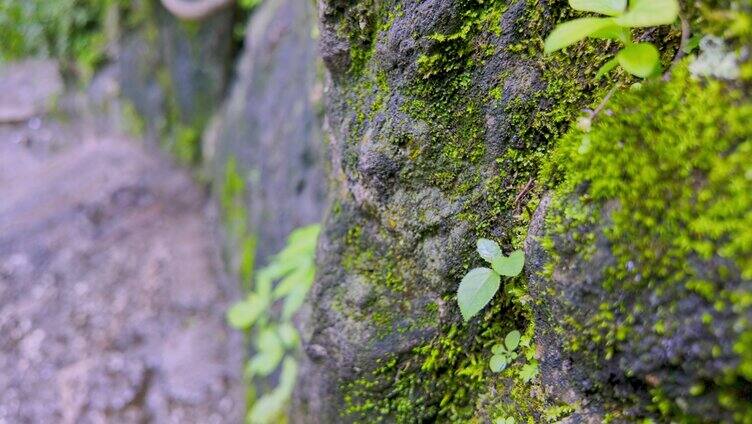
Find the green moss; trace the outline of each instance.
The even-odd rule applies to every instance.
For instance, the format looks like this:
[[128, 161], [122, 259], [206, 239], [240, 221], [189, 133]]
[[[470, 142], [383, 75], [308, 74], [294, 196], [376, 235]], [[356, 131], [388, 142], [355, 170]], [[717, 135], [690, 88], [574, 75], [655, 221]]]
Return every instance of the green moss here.
[[[519, 23], [515, 25], [518, 42], [499, 51], [497, 36], [508, 2], [464, 0], [457, 7], [459, 14], [448, 33], [436, 33], [418, 41], [430, 47], [417, 59], [418, 72], [412, 80], [398, 86], [390, 85], [387, 75], [372, 58], [374, 41], [391, 23], [383, 3], [370, 8], [376, 12], [347, 12], [353, 15], [368, 13], [361, 31], [353, 20], [342, 28], [351, 41], [352, 66], [347, 80], [340, 84], [349, 108], [355, 112], [343, 160], [345, 168], [356, 169], [360, 142], [399, 90], [400, 110], [412, 118], [420, 132], [386, 136], [390, 145], [408, 158], [397, 176], [399, 187], [407, 190], [437, 187], [447, 199], [461, 202], [462, 210], [445, 224], [449, 227], [467, 223], [475, 237], [494, 237], [506, 250], [521, 247], [545, 182], [555, 174], [557, 184], [567, 179], [569, 170], [555, 169], [554, 163], [567, 167], [569, 158], [549, 157], [563, 135], [565, 144], [574, 143], [569, 128], [584, 107], [594, 108], [612, 84], [631, 82], [629, 75], [614, 73], [610, 81], [593, 82], [597, 69], [615, 53], [616, 44], [603, 41], [585, 42], [550, 57], [542, 57], [543, 37], [555, 22], [579, 16], [562, 2], [553, 6], [530, 0]], [[571, 413], [576, 406], [552, 404], [534, 384], [521, 384], [514, 366], [498, 377], [486, 370], [490, 346], [515, 327], [533, 334], [532, 305], [540, 299], [530, 299], [526, 292], [527, 281], [522, 277], [509, 282], [505, 293], [500, 293], [478, 319], [467, 325], [444, 319], [435, 338], [411, 352], [378, 364], [359, 379], [345, 384], [347, 414], [374, 422], [414, 422], [422, 419], [440, 422], [469, 422], [484, 419], [487, 411], [517, 417], [519, 422], [539, 422]], [[412, 252], [390, 251], [379, 246], [398, 246], [402, 240], [393, 234], [385, 237], [378, 229], [359, 226], [349, 234], [343, 265], [348, 272], [364, 276], [380, 296], [391, 296], [392, 291], [409, 292], [409, 283], [422, 280]], [[592, 322], [579, 322], [571, 317], [563, 317], [569, 327], [577, 327], [585, 336], [566, 341], [570, 349], [610, 359], [623, 341], [633, 336], [634, 316], [646, 307], [637, 304], [632, 312], [622, 306], [605, 303], [595, 312]], [[521, 79], [506, 68], [487, 86], [479, 86], [479, 68], [495, 54], [513, 55], [511, 60], [530, 66], [530, 73]], [[597, 217], [591, 212], [592, 198], [567, 207], [567, 218], [555, 224], [563, 231], [576, 225], [593, 226]], [[385, 329], [399, 328], [395, 305], [376, 302], [362, 316], [371, 316], [381, 338]], [[646, 35], [662, 46], [664, 64], [671, 60], [678, 42], [678, 29], [666, 27]], [[485, 122], [488, 110], [504, 108], [504, 140], [488, 140]], [[585, 258], [593, 254], [595, 235], [592, 231], [573, 237]], [[457, 275], [475, 263], [476, 255], [470, 249], [455, 253], [462, 258]], [[505, 93], [505, 83], [521, 84], [528, 76], [537, 85]], [[655, 330], [669, 335], [676, 327], [666, 320]], [[708, 295], [708, 280], [696, 280], [695, 289]], [[488, 393], [499, 393], [497, 403], [489, 400], [479, 409], [479, 402], [492, 397]], [[586, 349], [593, 340], [603, 348], [594, 353]], [[618, 286], [618, 275], [609, 275], [607, 285]], [[738, 257], [741, 241], [727, 248]], [[401, 222], [404, 216], [385, 217], [385, 222]], [[452, 306], [456, 299], [447, 293], [444, 303]], [[740, 352], [748, 351], [748, 339], [738, 346]], [[354, 31], [365, 41], [352, 43]], [[493, 155], [488, 147], [498, 142]], [[738, 165], [728, 172], [740, 172]]]
[[[528, 90], [529, 96], [509, 99], [502, 105], [504, 81], [511, 76], [507, 70], [499, 73], [497, 85], [484, 92], [476, 87], [477, 69], [490, 55], [499, 53], [496, 41], [502, 16], [507, 7], [506, 2], [469, 0], [462, 3], [463, 9], [454, 33], [429, 35], [432, 47], [418, 59], [419, 71], [412, 82], [399, 88], [406, 99], [399, 109], [418, 122], [426, 124], [427, 132], [422, 136], [405, 135], [389, 138], [394, 147], [404, 151], [409, 159], [398, 174], [399, 185], [406, 189], [436, 187], [450, 199], [461, 199], [462, 209], [449, 225], [468, 223], [477, 237], [504, 234], [500, 241], [505, 249], [520, 248], [525, 238], [527, 226], [543, 186], [537, 183], [537, 174], [556, 138], [563, 134], [580, 109], [592, 101], [593, 87], [581, 82], [595, 72], [602, 49], [584, 46], [574, 58], [560, 56], [543, 60], [541, 90]], [[399, 360], [402, 367], [382, 366], [342, 389], [348, 393], [348, 413], [386, 421], [413, 422], [420, 416], [443, 422], [465, 422], [479, 416], [477, 403], [495, 382], [504, 381], [515, 389], [518, 421], [541, 418], [545, 408], [556, 407], [530, 394], [530, 384], [523, 384], [516, 375], [524, 361], [509, 369], [504, 377], [491, 379], [488, 364], [491, 346], [512, 329], [523, 329], [533, 335], [532, 302], [526, 294], [527, 281], [522, 277], [506, 282], [506, 287], [484, 311], [484, 316], [470, 324], [442, 323], [437, 337]], [[399, 246], [401, 241], [380, 239], [369, 233], [357, 244], [352, 241], [368, 232], [358, 227], [348, 234], [348, 245], [343, 261], [344, 269], [367, 277], [375, 287], [404, 287], [404, 281], [420, 281], [420, 274], [411, 260], [415, 253], [373, 250], [375, 246]], [[348, 104], [355, 112], [356, 124], [350, 127], [353, 144], [361, 140], [365, 129], [393, 93], [384, 74], [369, 63], [358, 78], [347, 82]], [[512, 139], [506, 142], [499, 157], [489, 157], [486, 136], [486, 110], [504, 106]], [[540, 57], [544, 24], [542, 5], [531, 1], [528, 7], [533, 24], [521, 26], [530, 31], [519, 37], [531, 40], [520, 56]], [[387, 328], [396, 324], [393, 315], [376, 311], [374, 317], [377, 327]], [[456, 252], [463, 257], [462, 268], [467, 269], [478, 258], [474, 251]], [[344, 152], [346, 166], [355, 167], [357, 157], [355, 149]], [[400, 276], [398, 286], [388, 275], [392, 269]], [[378, 392], [382, 385], [390, 388], [389, 397]], [[454, 296], [446, 295], [445, 303], [454, 304]]]
[[373, 55], [377, 35], [389, 29], [394, 19], [400, 12], [399, 6], [390, 11], [388, 2], [381, 0], [364, 0], [346, 9], [339, 19], [338, 34], [350, 42], [350, 66], [349, 73], [356, 76], [362, 72]]
[[417, 63], [419, 76], [426, 79], [442, 75], [450, 74], [475, 65], [493, 54], [495, 50], [491, 44], [486, 42], [476, 42], [478, 34], [482, 32], [491, 33], [498, 36], [500, 32], [501, 17], [507, 7], [506, 2], [500, 1], [464, 0], [459, 2], [462, 11], [461, 24], [455, 32], [447, 34], [436, 33], [427, 38], [434, 42], [429, 51], [418, 58]]
[[[554, 152], [544, 175], [557, 186], [552, 209], [560, 212], [550, 217], [548, 224], [556, 234], [582, 233], [584, 228], [589, 235], [575, 243], [579, 253], [594, 246], [593, 220], [607, 213], [609, 218], [603, 232], [610, 244], [615, 263], [606, 269], [601, 284], [606, 291], [620, 293], [619, 298], [640, 299], [647, 292], [659, 299], [696, 294], [700, 309], [704, 303], [709, 311], [731, 310], [738, 318], [735, 351], [739, 357], [738, 366], [729, 366], [723, 378], [714, 382], [716, 391], [722, 394], [726, 407], [741, 417], [752, 415], [752, 408], [740, 400], [736, 386], [750, 383], [750, 333], [752, 324], [743, 318], [751, 313], [752, 301], [742, 282], [752, 280], [752, 233], [748, 230], [752, 217], [752, 126], [752, 106], [743, 93], [716, 81], [693, 81], [684, 66], [675, 68], [670, 83], [654, 81], [643, 84], [641, 89], [620, 93], [609, 103], [610, 115], [599, 116], [591, 133], [571, 130]], [[641, 338], [644, 334], [630, 334], [630, 328], [638, 321], [645, 322], [644, 307], [638, 303], [619, 302], [614, 304], [604, 303], [589, 321], [573, 325], [577, 318], [566, 321], [572, 326], [570, 350], [587, 350], [594, 364], [609, 360], [625, 341]], [[676, 303], [668, 303], [650, 316], [651, 328], [658, 336], [669, 337], [682, 328], [675, 320]], [[681, 407], [658, 386], [652, 391], [652, 410], [662, 417], [682, 417]], [[613, 205], [617, 205], [606, 211], [604, 205]]]

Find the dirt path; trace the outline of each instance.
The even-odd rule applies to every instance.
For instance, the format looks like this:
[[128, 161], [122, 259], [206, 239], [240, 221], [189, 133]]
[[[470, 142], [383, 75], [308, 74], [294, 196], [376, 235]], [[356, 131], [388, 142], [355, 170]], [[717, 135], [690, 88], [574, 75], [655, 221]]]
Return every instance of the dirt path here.
[[[224, 275], [207, 198], [184, 171], [173, 166], [165, 156], [119, 134], [106, 122], [98, 128], [76, 114], [65, 119], [44, 117], [42, 104], [60, 87], [52, 82], [45, 93], [37, 84], [23, 84], [24, 74], [49, 82], [55, 76], [37, 68], [43, 64], [26, 63], [14, 69], [0, 70], [0, 111], [8, 114], [0, 128], [0, 423], [229, 423], [241, 421], [243, 395], [239, 382], [241, 366], [242, 340], [224, 325], [224, 309], [236, 294], [233, 283]], [[20, 102], [25, 93], [6, 94], [8, 89], [27, 90], [32, 85], [38, 90], [26, 97], [41, 96], [42, 100], [30, 105]]]

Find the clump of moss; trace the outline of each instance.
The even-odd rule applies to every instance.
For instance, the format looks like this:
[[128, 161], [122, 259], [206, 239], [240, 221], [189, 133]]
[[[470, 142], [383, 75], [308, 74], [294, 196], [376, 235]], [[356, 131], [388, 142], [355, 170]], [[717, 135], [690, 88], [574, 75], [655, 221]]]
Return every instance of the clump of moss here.
[[[650, 386], [650, 397], [640, 400], [638, 391], [626, 404], [636, 402], [642, 415], [692, 420], [693, 414], [717, 414], [740, 423], [752, 417], [752, 406], [744, 400], [752, 388], [749, 335], [752, 330], [752, 218], [752, 105], [747, 94], [717, 81], [692, 80], [683, 64], [674, 70], [670, 82], [653, 81], [644, 83], [642, 88], [619, 93], [609, 104], [610, 114], [600, 115], [589, 134], [573, 128], [554, 151], [543, 175], [557, 187], [547, 225], [560, 240], [547, 243], [556, 262], [556, 248], [564, 236], [586, 233], [573, 243], [578, 254], [586, 260], [598, 237], [605, 237], [614, 261], [605, 266], [602, 278], [595, 282], [605, 294], [605, 301], [586, 313], [561, 318], [568, 323], [569, 349], [587, 356], [595, 369], [605, 370], [618, 359], [624, 383]], [[675, 346], [669, 354], [660, 357], [651, 349], [662, 340]], [[698, 340], [696, 324], [708, 327]], [[671, 370], [679, 360], [684, 363], [682, 371]], [[734, 323], [731, 327], [721, 324], [713, 331], [713, 322]]]

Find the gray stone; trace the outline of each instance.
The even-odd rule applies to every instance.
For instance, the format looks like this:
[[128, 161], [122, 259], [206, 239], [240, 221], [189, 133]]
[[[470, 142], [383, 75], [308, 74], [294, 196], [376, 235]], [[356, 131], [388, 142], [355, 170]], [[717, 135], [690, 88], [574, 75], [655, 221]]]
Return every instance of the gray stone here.
[[257, 264], [264, 265], [269, 255], [281, 249], [288, 234], [294, 228], [319, 221], [323, 210], [324, 188], [322, 157], [324, 146], [320, 130], [321, 120], [319, 104], [322, 92], [313, 31], [314, 10], [310, 3], [293, 0], [268, 0], [258, 7], [248, 24], [244, 51], [239, 61], [236, 79], [228, 98], [204, 137], [204, 154], [217, 192], [221, 192], [228, 160], [235, 160], [241, 177], [245, 180], [246, 192], [243, 202], [248, 214], [249, 232], [257, 237]]

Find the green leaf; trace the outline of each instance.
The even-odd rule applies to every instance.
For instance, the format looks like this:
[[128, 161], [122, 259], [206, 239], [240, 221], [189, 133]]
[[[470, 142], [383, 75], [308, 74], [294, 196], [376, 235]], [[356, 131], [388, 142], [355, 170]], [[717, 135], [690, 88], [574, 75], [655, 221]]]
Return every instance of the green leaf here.
[[581, 11], [592, 12], [612, 16], [621, 14], [625, 9], [627, 4], [627, 0], [569, 0], [569, 4], [573, 9]]
[[286, 348], [291, 349], [295, 348], [298, 344], [299, 340], [299, 335], [293, 324], [286, 322], [279, 325], [278, 330], [278, 335], [283, 344]]
[[243, 330], [251, 327], [255, 322], [264, 309], [264, 305], [256, 295], [250, 294], [247, 300], [236, 303], [227, 311], [227, 319], [229, 324], [234, 328]]
[[501, 372], [506, 368], [507, 364], [506, 358], [502, 355], [493, 355], [489, 363], [490, 370], [496, 373]]
[[477, 250], [479, 254], [482, 258], [488, 262], [492, 262], [496, 257], [502, 256], [501, 250], [498, 244], [492, 240], [484, 239], [477, 239]]
[[507, 417], [504, 424], [515, 424], [516, 422], [514, 417]]
[[495, 344], [491, 349], [493, 354], [501, 354], [505, 353], [505, 350], [503, 345], [501, 344]]
[[694, 34], [688, 41], [686, 45], [683, 49], [683, 51], [687, 54], [691, 53], [696, 49], [699, 47], [700, 41], [705, 37], [701, 34]]
[[608, 73], [619, 64], [619, 61], [615, 58], [607, 62], [599, 68], [595, 76], [595, 80], [598, 80]]
[[521, 336], [520, 331], [514, 330], [507, 334], [505, 338], [504, 344], [505, 344], [508, 351], [514, 351], [518, 347]]
[[288, 398], [291, 396], [295, 386], [298, 369], [298, 365], [295, 359], [288, 355], [283, 364], [279, 382], [278, 389]]
[[519, 375], [522, 379], [524, 383], [527, 383], [537, 376], [538, 372], [538, 365], [535, 363], [527, 363], [521, 368]]
[[591, 34], [590, 37], [593, 38], [611, 40], [616, 40], [628, 45], [631, 41], [631, 31], [627, 28], [623, 27], [613, 24], [613, 25], [606, 27]]
[[282, 314], [283, 319], [287, 320], [291, 319], [294, 314], [298, 311], [300, 307], [303, 303], [308, 292], [309, 287], [304, 285], [299, 285], [294, 288], [288, 295], [285, 299], [284, 302]]
[[457, 294], [458, 298], [458, 302], [462, 316], [467, 321], [479, 312], [482, 308], [486, 306], [498, 290], [500, 285], [500, 275], [488, 268], [475, 268], [467, 273], [460, 283]]
[[656, 73], [660, 68], [660, 57], [657, 49], [652, 43], [637, 43], [629, 46], [623, 49], [617, 54], [616, 58], [620, 65], [629, 73], [638, 77], [646, 78]]
[[285, 411], [285, 407], [288, 399], [284, 398], [279, 392], [273, 390], [273, 392], [263, 395], [254, 402], [252, 409], [248, 412], [247, 422], [255, 424], [271, 424], [285, 421], [283, 417]]
[[679, 5], [677, 0], [633, 0], [630, 9], [624, 14], [616, 18], [616, 23], [622, 26], [635, 28], [638, 27], [646, 27], [671, 24], [677, 19], [679, 12]]
[[255, 340], [255, 345], [258, 352], [248, 363], [245, 371], [249, 379], [256, 375], [266, 376], [272, 373], [278, 366], [284, 355], [284, 350], [281, 341], [277, 335], [276, 331], [272, 328], [265, 328], [260, 333], [258, 339]]
[[525, 255], [522, 250], [515, 251], [507, 257], [503, 256], [495, 259], [492, 263], [493, 270], [500, 275], [512, 277], [519, 275], [524, 266]]
[[274, 289], [273, 296], [275, 300], [285, 296], [292, 292], [296, 287], [301, 285], [307, 288], [310, 287], [315, 275], [315, 268], [311, 257], [307, 263], [302, 265], [282, 279]]
[[298, 369], [297, 363], [292, 357], [287, 356], [283, 363], [278, 386], [272, 391], [262, 396], [253, 403], [253, 407], [249, 413], [248, 418], [248, 422], [255, 424], [274, 424], [287, 421], [284, 418], [286, 409], [295, 386]]
[[613, 26], [614, 22], [613, 18], [581, 18], [566, 22], [557, 26], [546, 39], [544, 45], [544, 50], [546, 54], [562, 49], [579, 41], [597, 32]]

